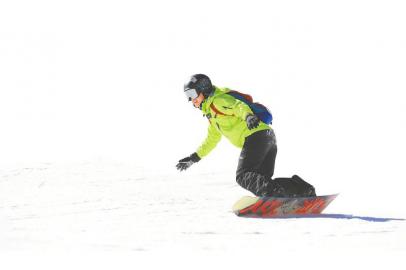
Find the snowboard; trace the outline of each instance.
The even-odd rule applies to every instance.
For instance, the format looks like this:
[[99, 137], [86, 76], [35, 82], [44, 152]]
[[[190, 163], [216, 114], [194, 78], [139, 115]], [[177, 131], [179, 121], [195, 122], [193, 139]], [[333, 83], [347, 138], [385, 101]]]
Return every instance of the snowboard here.
[[245, 196], [243, 197], [235, 203], [232, 209], [237, 216], [248, 217], [280, 217], [293, 216], [314, 215], [321, 214], [324, 209], [339, 195], [337, 193], [332, 195], [328, 195], [312, 197], [283, 198], [273, 197], [259, 197]]

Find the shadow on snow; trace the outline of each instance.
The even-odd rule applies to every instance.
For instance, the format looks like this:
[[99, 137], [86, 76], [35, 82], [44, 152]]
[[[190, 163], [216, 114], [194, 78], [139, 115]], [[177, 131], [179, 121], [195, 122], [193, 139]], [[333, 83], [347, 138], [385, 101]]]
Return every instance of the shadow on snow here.
[[280, 216], [268, 217], [250, 216], [246, 216], [246, 217], [251, 218], [255, 218], [276, 219], [312, 219], [316, 218], [331, 219], [357, 219], [370, 222], [378, 222], [399, 221], [405, 221], [405, 219], [399, 218], [389, 218], [377, 217], [361, 216], [357, 216], [345, 214], [314, 214], [312, 215], [292, 215]]

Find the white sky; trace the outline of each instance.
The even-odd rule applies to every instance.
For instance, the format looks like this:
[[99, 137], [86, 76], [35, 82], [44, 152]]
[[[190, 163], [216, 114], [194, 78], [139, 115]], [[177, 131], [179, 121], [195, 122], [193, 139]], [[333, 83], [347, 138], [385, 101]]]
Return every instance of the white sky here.
[[[22, 162], [47, 162], [101, 158], [121, 160], [139, 160], [173, 166], [178, 159], [193, 152], [205, 137], [207, 122], [185, 99], [182, 89], [185, 79], [193, 73], [207, 73], [216, 85], [229, 87], [252, 94], [254, 98], [269, 106], [274, 113], [274, 124], [279, 144], [277, 175], [298, 173], [311, 178], [320, 185], [340, 190], [347, 184], [355, 184], [359, 189], [373, 184], [377, 192], [382, 188], [403, 194], [397, 187], [404, 180], [406, 100], [404, 94], [406, 87], [406, 11], [404, 1], [159, 1], [17, 1], [0, 1], [0, 160], [3, 164]], [[239, 152], [224, 140], [202, 166], [234, 169]], [[382, 179], [388, 182], [382, 187]]]

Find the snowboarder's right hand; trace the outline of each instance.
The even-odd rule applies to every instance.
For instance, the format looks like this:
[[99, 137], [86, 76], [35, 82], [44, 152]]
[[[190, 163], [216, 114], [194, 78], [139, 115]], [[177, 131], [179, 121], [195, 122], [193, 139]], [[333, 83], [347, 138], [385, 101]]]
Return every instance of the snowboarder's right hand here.
[[198, 153], [193, 153], [193, 154], [187, 157], [180, 160], [176, 166], [179, 171], [182, 171], [187, 169], [195, 163], [199, 161], [200, 161], [201, 158], [196, 154]]
[[247, 126], [250, 131], [252, 129], [258, 127], [259, 123], [260, 123], [260, 119], [254, 114], [249, 114], [248, 116], [247, 114], [246, 120]]

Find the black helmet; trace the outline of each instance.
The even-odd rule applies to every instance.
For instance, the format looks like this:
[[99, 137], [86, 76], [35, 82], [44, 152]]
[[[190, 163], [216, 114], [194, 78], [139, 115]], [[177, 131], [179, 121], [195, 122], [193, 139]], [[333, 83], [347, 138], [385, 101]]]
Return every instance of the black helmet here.
[[191, 89], [195, 89], [198, 94], [202, 93], [206, 97], [210, 95], [214, 90], [214, 88], [209, 77], [207, 75], [201, 74], [196, 74], [191, 76], [190, 80], [185, 83], [184, 87], [184, 91], [190, 90]]

